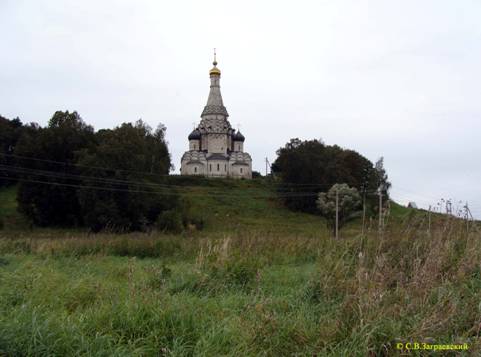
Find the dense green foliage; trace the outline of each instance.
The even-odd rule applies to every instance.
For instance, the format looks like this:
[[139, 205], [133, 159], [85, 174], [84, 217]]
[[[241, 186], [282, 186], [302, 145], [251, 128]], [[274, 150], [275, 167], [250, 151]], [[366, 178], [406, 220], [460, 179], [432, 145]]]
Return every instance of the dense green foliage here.
[[76, 183], [68, 179], [65, 175], [75, 175], [80, 174], [74, 165], [78, 158], [78, 152], [95, 144], [94, 129], [85, 123], [76, 112], [71, 113], [58, 111], [54, 114], [46, 128], [38, 127], [26, 133], [20, 139], [15, 149], [15, 165], [21, 179], [18, 194], [19, 210], [36, 225], [44, 226], [53, 225], [61, 225], [68, 226], [81, 224], [80, 206], [77, 199], [77, 187], [68, 186]]
[[107, 228], [111, 230], [144, 230], [155, 222], [160, 213], [165, 210], [174, 209], [177, 205], [178, 198], [172, 190], [168, 191], [155, 183], [163, 181], [158, 175], [168, 175], [171, 164], [168, 150], [165, 140], [165, 127], [160, 126], [154, 133], [142, 120], [134, 124], [123, 124], [119, 127], [112, 130], [103, 130], [96, 133], [97, 145], [82, 151], [79, 155], [78, 163], [85, 178], [81, 182], [84, 187], [77, 190], [77, 195], [81, 209], [81, 213], [86, 225], [95, 231]]
[[45, 128], [34, 125], [22, 126], [19, 121], [0, 121], [1, 125], [22, 128], [21, 134], [16, 135], [13, 129], [3, 134], [1, 138], [2, 147], [10, 152], [6, 158], [10, 161], [0, 166], [4, 171], [0, 176], [13, 175], [19, 180], [17, 198], [19, 211], [32, 223], [39, 226], [86, 226], [95, 232], [104, 229], [118, 231], [143, 230], [154, 225], [162, 211], [176, 209], [180, 210], [178, 196], [174, 190], [166, 190], [162, 184], [164, 175], [168, 175], [171, 165], [170, 156], [165, 139], [165, 128], [161, 125], [155, 132], [141, 121], [132, 124], [128, 123], [111, 130], [101, 130], [95, 133], [93, 128], [85, 123], [76, 111], [72, 113], [58, 111], [53, 116]]
[[279, 190], [287, 206], [292, 209], [308, 212], [317, 212], [316, 203], [317, 193], [326, 191], [336, 183], [344, 183], [355, 188], [363, 195], [365, 194], [370, 201], [374, 201], [372, 194], [379, 187], [380, 179], [373, 163], [355, 151], [327, 145], [318, 140], [301, 141], [300, 139], [291, 139], [291, 141], [277, 151], [278, 156], [272, 167], [273, 172], [279, 177], [282, 183]]
[[0, 117], [0, 187], [11, 185], [15, 183], [16, 176], [14, 172], [5, 170], [6, 166], [10, 166], [13, 164], [14, 160], [11, 155], [13, 154], [18, 141], [22, 134], [24, 128], [22, 123], [19, 118], [9, 120], [1, 116]]

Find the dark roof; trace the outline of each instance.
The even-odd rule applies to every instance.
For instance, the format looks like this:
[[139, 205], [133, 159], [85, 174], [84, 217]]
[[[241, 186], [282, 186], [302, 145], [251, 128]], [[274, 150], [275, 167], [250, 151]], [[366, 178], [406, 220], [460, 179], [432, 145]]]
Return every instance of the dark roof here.
[[244, 142], [245, 140], [245, 138], [239, 130], [238, 132], [233, 135], [233, 140], [235, 141], [239, 141]]
[[198, 129], [194, 129], [190, 134], [188, 137], [188, 140], [200, 140], [201, 138], [201, 134], [199, 130]]
[[226, 155], [218, 153], [213, 153], [207, 157], [207, 160], [228, 160], [228, 157]]

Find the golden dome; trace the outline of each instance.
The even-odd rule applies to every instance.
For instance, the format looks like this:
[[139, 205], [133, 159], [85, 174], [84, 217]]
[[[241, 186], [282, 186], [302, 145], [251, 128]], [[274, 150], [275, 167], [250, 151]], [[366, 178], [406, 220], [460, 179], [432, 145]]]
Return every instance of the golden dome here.
[[209, 71], [210, 75], [220, 75], [221, 73], [220, 71], [216, 66], [215, 64], [214, 67]]
[[214, 59], [213, 63], [214, 67], [209, 71], [210, 75], [219, 75], [221, 74], [220, 70], [216, 67], [217, 65], [216, 54], [216, 50], [214, 47]]

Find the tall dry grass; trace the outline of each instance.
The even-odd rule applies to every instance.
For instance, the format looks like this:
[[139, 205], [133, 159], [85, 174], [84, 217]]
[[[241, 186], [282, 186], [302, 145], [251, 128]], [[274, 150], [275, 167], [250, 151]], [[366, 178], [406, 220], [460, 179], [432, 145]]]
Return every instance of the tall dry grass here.
[[[390, 222], [382, 233], [368, 228], [365, 235], [344, 231], [344, 238], [337, 240], [327, 236], [311, 237], [253, 232], [222, 234], [215, 237], [190, 237], [134, 234], [119, 236], [107, 235], [87, 236], [80, 234], [59, 238], [31, 236], [0, 240], [0, 251], [6, 264], [16, 256], [45, 259], [42, 276], [52, 289], [61, 291], [56, 282], [72, 284], [73, 294], [33, 296], [25, 283], [18, 294], [13, 291], [18, 281], [28, 281], [42, 295], [39, 279], [30, 281], [35, 271], [4, 274], [4, 279], [13, 289], [1, 292], [0, 301], [6, 301], [1, 310], [14, 316], [23, 312], [23, 320], [0, 320], [0, 331], [15, 330], [23, 339], [14, 346], [20, 346], [30, 338], [28, 327], [35, 309], [41, 309], [45, 321], [58, 321], [55, 329], [64, 347], [69, 346], [69, 337], [63, 335], [59, 316], [76, 316], [87, 325], [69, 325], [82, 339], [83, 346], [88, 346], [89, 336], [108, 336], [111, 350], [136, 348], [175, 354], [227, 354], [229, 350], [244, 355], [330, 355], [389, 356], [404, 353], [395, 349], [396, 342], [469, 343], [469, 354], [476, 355], [481, 349], [481, 234], [477, 224], [446, 216], [437, 217], [429, 228], [423, 216], [409, 216], [403, 223]], [[119, 285], [110, 291], [101, 280], [95, 281], [90, 270], [77, 284], [67, 281], [49, 261], [58, 261], [64, 264], [87, 261], [90, 265], [110, 260], [109, 256], [152, 258], [142, 265], [142, 259], [113, 260], [110, 274]], [[56, 315], [41, 307], [56, 298], [52, 306], [65, 306], [65, 312]], [[125, 288], [125, 297], [119, 297], [116, 289]], [[169, 338], [160, 338], [158, 333], [168, 334]], [[102, 304], [98, 313], [95, 304]]]

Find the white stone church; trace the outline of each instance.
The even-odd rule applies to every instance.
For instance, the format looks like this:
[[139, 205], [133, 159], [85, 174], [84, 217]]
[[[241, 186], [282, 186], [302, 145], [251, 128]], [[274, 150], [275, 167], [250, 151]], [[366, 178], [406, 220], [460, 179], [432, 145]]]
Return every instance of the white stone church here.
[[240, 132], [232, 128], [228, 120], [229, 115], [223, 103], [220, 88], [220, 79], [221, 73], [217, 66], [217, 62], [214, 54], [214, 66], [210, 71], [210, 80], [211, 82], [209, 96], [201, 116], [200, 124], [192, 131], [188, 137], [189, 143], [189, 151], [185, 152], [181, 160], [181, 175], [200, 175], [210, 177], [227, 177], [252, 179], [252, 161], [250, 155], [244, 152], [244, 144], [245, 138]]

